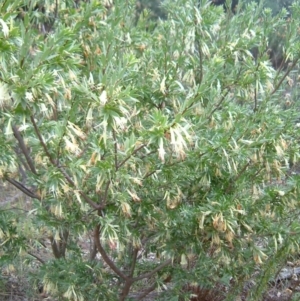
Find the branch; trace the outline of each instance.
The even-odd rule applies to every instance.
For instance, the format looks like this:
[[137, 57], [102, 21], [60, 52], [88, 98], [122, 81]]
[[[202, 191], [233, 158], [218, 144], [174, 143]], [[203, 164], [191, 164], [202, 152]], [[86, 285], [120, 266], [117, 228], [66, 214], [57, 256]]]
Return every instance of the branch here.
[[63, 138], [66, 134], [66, 130], [67, 126], [65, 122], [64, 127], [64, 129], [63, 134], [62, 132], [58, 145], [57, 143], [56, 159], [57, 164], [59, 164], [60, 153], [62, 142], [63, 144]]
[[69, 231], [68, 230], [64, 230], [58, 235], [60, 236], [60, 240], [58, 244], [52, 235], [49, 238], [51, 243], [52, 251], [56, 259], [57, 258], [65, 258], [65, 252], [67, 244], [67, 240], [69, 235]]
[[117, 165], [117, 170], [121, 167], [134, 155], [141, 149], [146, 146], [143, 144], [136, 149], [127, 157], [121, 162]]
[[50, 236], [49, 238], [51, 243], [52, 252], [54, 256], [54, 257], [58, 259], [62, 257], [61, 253], [60, 252], [59, 248], [54, 238], [52, 237], [54, 236]]
[[[151, 285], [151, 286], [144, 290], [137, 296], [137, 300], [143, 300], [144, 297], [150, 293], [157, 287], [157, 283], [155, 281], [155, 283]], [[168, 277], [167, 275], [167, 278], [163, 280], [163, 283], [167, 283], [171, 281], [172, 277], [170, 274]]]
[[53, 159], [50, 153], [49, 152], [47, 147], [39, 131], [36, 123], [34, 119], [33, 115], [31, 115], [30, 118], [39, 141], [40, 141], [41, 144], [43, 149], [50, 161], [54, 166], [56, 166], [56, 162]]
[[[254, 107], [253, 111], [256, 112], [257, 110], [258, 103], [256, 102], [258, 101], [257, 96], [257, 86], [256, 82], [257, 80], [256, 75], [259, 69], [260, 65], [259, 61], [256, 65], [255, 74], [254, 72], [255, 76], [255, 81], [254, 96]], [[262, 53], [260, 57], [261, 59], [262, 55]]]
[[[55, 3], [55, 11], [54, 18], [57, 19], [58, 17], [58, 0], [56, 0]], [[53, 25], [55, 21], [54, 21], [52, 25], [53, 27]]]
[[229, 193], [231, 190], [233, 186], [233, 183], [237, 181], [243, 174], [250, 165], [251, 164], [251, 160], [249, 160], [242, 168], [241, 170], [232, 181], [231, 181], [226, 189], [226, 193]]
[[254, 94], [254, 107], [253, 111], [256, 112], [257, 110], [257, 87], [255, 83]]
[[128, 278], [114, 263], [109, 257], [102, 246], [100, 240], [100, 225], [97, 225], [94, 231], [94, 240], [98, 250], [101, 255], [103, 259], [112, 270], [120, 277], [124, 280], [128, 279]]
[[296, 58], [298, 59], [295, 59], [291, 66], [290, 66], [281, 79], [271, 93], [272, 96], [276, 91], [277, 91], [284, 80], [292, 70], [298, 62], [300, 58]]
[[28, 254], [33, 257], [37, 259], [37, 260], [43, 264], [45, 264], [45, 261], [43, 259], [36, 255], [31, 252], [29, 252], [27, 251]]
[[200, 86], [202, 82], [203, 78], [203, 54], [201, 49], [200, 40], [199, 42], [200, 35], [198, 34], [197, 44], [199, 53], [199, 78], [198, 85]]
[[156, 172], [158, 171], [156, 170], [153, 171], [148, 173], [142, 178], [145, 179], [149, 177]]
[[89, 257], [90, 261], [93, 261], [94, 260], [96, 256], [98, 251], [97, 248], [96, 244], [95, 244], [94, 240], [91, 242], [89, 243], [91, 243], [90, 248], [90, 253]]
[[[47, 147], [39, 131], [33, 116], [31, 114], [30, 118], [35, 130], [37, 136], [41, 144], [43, 149], [53, 166], [55, 166], [59, 169], [66, 179], [70, 185], [74, 188], [76, 188], [76, 186], [72, 179], [71, 178], [63, 168], [62, 166], [58, 166], [60, 165], [54, 160], [49, 152]], [[85, 192], [79, 191], [80, 194], [85, 200], [87, 202], [95, 209], [103, 209], [105, 205], [103, 204], [97, 204], [84, 193]]]
[[22, 155], [21, 157], [19, 152], [18, 154], [18, 150], [15, 150], [16, 154], [18, 155], [20, 160], [19, 167], [19, 171], [22, 177], [23, 181], [27, 178], [27, 176], [25, 171], [30, 169], [29, 168], [29, 167], [22, 157]]
[[114, 129], [113, 128], [112, 135], [113, 133], [114, 145], [114, 155], [115, 167], [116, 171], [118, 170], [118, 166], [117, 155], [117, 147], [116, 134]]
[[143, 298], [153, 291], [157, 286], [157, 284], [155, 283], [153, 284], [142, 292], [141, 294], [137, 296], [137, 300], [143, 300]]
[[215, 111], [218, 110], [228, 94], [229, 94], [229, 88], [221, 98], [219, 102], [215, 105], [215, 107], [211, 112], [208, 117], [208, 120], [210, 120]]
[[85, 194], [84, 192], [80, 191], [79, 192], [79, 193], [89, 205], [95, 209], [99, 210], [100, 208], [100, 210], [105, 209], [103, 208], [107, 205], [105, 203], [99, 204], [96, 203]]
[[137, 248], [136, 247], [133, 251], [132, 257], [133, 255], [133, 261], [131, 267], [130, 274], [129, 274], [131, 278], [133, 276], [136, 264], [138, 252], [140, 250]]
[[69, 231], [67, 230], [63, 230], [61, 234], [60, 235], [61, 239], [59, 243], [59, 247], [60, 251], [62, 257], [65, 257], [65, 253], [67, 245], [67, 241], [69, 236]]
[[105, 205], [107, 201], [108, 191], [109, 187], [111, 183], [111, 180], [109, 180], [106, 185], [106, 186], [104, 194], [103, 202]]
[[133, 283], [132, 280], [132, 278], [128, 278], [130, 279], [126, 279], [126, 280], [121, 293], [120, 292], [120, 296], [119, 300], [121, 301], [125, 301], [125, 300], [129, 293], [131, 287]]
[[[98, 204], [96, 203], [90, 198], [82, 191], [79, 191], [79, 194], [83, 197], [85, 201], [95, 209], [102, 209], [106, 206], [103, 204]], [[59, 169], [66, 179], [70, 185], [74, 188], [76, 188], [76, 186], [72, 179], [71, 178], [63, 168], [62, 166], [58, 166], [55, 164], [54, 164], [55, 166], [59, 168]]]
[[51, 161], [51, 163], [59, 169], [65, 178], [72, 187], [76, 187], [75, 183], [74, 182], [64, 169], [62, 166], [58, 165], [55, 162], [54, 165]]
[[[98, 204], [96, 203], [90, 198], [82, 191], [79, 191], [79, 193], [89, 205], [95, 209], [102, 209], [106, 206], [103, 204]], [[63, 168], [62, 166], [58, 166], [55, 164], [53, 165], [59, 168], [59, 169], [66, 179], [71, 186], [76, 189], [76, 185], [75, 184], [71, 178]]]
[[158, 151], [156, 150], [152, 150], [154, 151], [151, 151], [146, 154], [141, 156], [140, 159], [143, 159], [148, 156], [152, 154], [154, 154]]
[[23, 138], [20, 133], [16, 126], [12, 126], [12, 128], [14, 135], [18, 142], [23, 154], [24, 154], [25, 157], [28, 165], [29, 165], [31, 171], [35, 174], [37, 174], [34, 164], [34, 163], [29, 154], [29, 152], [24, 142]]
[[236, 78], [237, 79], [233, 81], [233, 83], [228, 85], [224, 87], [224, 91], [226, 88], [227, 90], [223, 96], [222, 96], [220, 101], [219, 102], [212, 111], [209, 115], [208, 118], [208, 120], [210, 120], [214, 112], [219, 109], [221, 105], [225, 99], [228, 94], [229, 94], [230, 88], [231, 87], [238, 83], [238, 78], [239, 80], [242, 70], [242, 68], [240, 68], [237, 74]]
[[144, 279], [145, 278], [149, 278], [154, 275], [154, 274], [162, 269], [172, 263], [172, 259], [169, 259], [165, 261], [158, 266], [150, 272], [142, 274], [132, 279], [133, 282]]
[[5, 179], [6, 180], [13, 185], [18, 189], [28, 196], [35, 199], [41, 200], [40, 196], [39, 196], [31, 191], [22, 184], [19, 182], [6, 176]]

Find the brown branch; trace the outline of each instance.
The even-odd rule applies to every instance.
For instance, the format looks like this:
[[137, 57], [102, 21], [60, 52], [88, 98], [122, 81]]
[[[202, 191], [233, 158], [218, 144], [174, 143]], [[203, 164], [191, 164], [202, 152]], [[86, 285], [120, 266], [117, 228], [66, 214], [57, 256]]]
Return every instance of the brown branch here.
[[36, 255], [31, 252], [27, 251], [27, 253], [31, 256], [35, 258], [40, 262], [43, 264], [45, 264], [45, 261], [43, 259]]
[[[255, 82], [254, 95], [254, 107], [253, 111], [256, 112], [257, 110], [258, 105], [257, 92], [257, 87], [256, 82], [257, 80], [256, 75], [259, 70], [260, 65], [259, 61], [256, 65], [256, 68], [254, 73], [255, 75], [254, 74], [255, 78]], [[262, 55], [262, 53], [260, 56], [261, 59]]]
[[59, 18], [58, 17], [58, 0], [56, 0], [55, 3], [55, 8], [54, 13], [55, 11], [54, 16], [54, 20], [52, 26], [51, 24], [51, 28], [52, 28], [55, 22], [55, 19]]
[[57, 167], [61, 172], [65, 178], [72, 187], [76, 187], [75, 183], [74, 182], [64, 169], [62, 166], [56, 164], [56, 163], [52, 164]]
[[112, 135], [113, 133], [114, 145], [114, 154], [115, 168], [116, 172], [118, 170], [118, 166], [117, 153], [117, 146], [116, 133], [114, 129], [113, 128]]
[[6, 176], [5, 179], [6, 180], [13, 185], [18, 189], [28, 196], [35, 199], [41, 200], [41, 198], [36, 194], [31, 191], [22, 184], [19, 182]]
[[[76, 186], [74, 182], [71, 178], [63, 168], [62, 166], [61, 166], [54, 160], [49, 152], [47, 147], [39, 131], [33, 116], [31, 114], [30, 118], [35, 130], [36, 134], [37, 135], [39, 140], [46, 155], [49, 159], [53, 166], [57, 167], [61, 172], [70, 185], [74, 188], [76, 188]], [[97, 204], [84, 193], [85, 192], [79, 191], [80, 195], [84, 198], [85, 201], [95, 209], [103, 209], [105, 205], [103, 204]]]
[[61, 146], [63, 142], [63, 138], [66, 134], [66, 129], [67, 127], [65, 123], [64, 127], [64, 131], [61, 136], [57, 146], [56, 155], [56, 162], [57, 166], [59, 164], [59, 160], [60, 156]]
[[[79, 191], [79, 193], [89, 205], [95, 209], [103, 209], [105, 206], [105, 204], [98, 204], [96, 203], [90, 198], [82, 191]], [[54, 164], [55, 166], [59, 168], [59, 169], [66, 179], [70, 185], [74, 188], [76, 188], [76, 186], [74, 182], [64, 169], [63, 170], [62, 166], [58, 166], [55, 164]]]
[[60, 251], [62, 257], [65, 257], [65, 253], [67, 245], [67, 241], [69, 236], [69, 231], [67, 230], [63, 230], [61, 234], [60, 235], [61, 239], [59, 243], [59, 247]]
[[101, 210], [105, 208], [106, 204], [104, 203], [98, 204], [96, 203], [87, 196], [83, 191], [79, 191], [79, 193], [89, 205], [95, 209], [99, 209]]
[[142, 292], [141, 294], [137, 296], [137, 300], [143, 300], [143, 298], [149, 294], [151, 292], [157, 287], [157, 284], [155, 283], [153, 284]]
[[257, 102], [258, 104], [257, 95], [257, 87], [255, 83], [254, 94], [254, 107], [253, 111], [256, 112], [257, 110]]
[[[151, 285], [151, 286], [146, 289], [142, 291], [142, 293], [137, 296], [137, 300], [143, 300], [144, 297], [150, 293], [157, 287], [157, 283], [155, 281], [155, 283]], [[171, 281], [172, 277], [170, 274], [169, 276], [165, 277], [167, 278], [163, 280], [163, 283], [167, 283]]]
[[101, 255], [103, 259], [110, 268], [120, 277], [124, 280], [127, 280], [128, 278], [114, 263], [109, 257], [104, 249], [101, 244], [100, 239], [100, 225], [98, 225], [95, 227], [94, 234], [94, 240], [98, 250]]
[[281, 79], [273, 90], [270, 95], [273, 95], [279, 88], [284, 80], [296, 65], [298, 62], [300, 58], [296, 58], [298, 59], [295, 59], [291, 66], [290, 66]]
[[[105, 204], [98, 204], [96, 203], [83, 192], [84, 191], [79, 191], [79, 193], [89, 205], [95, 209], [103, 209], [105, 206]], [[68, 182], [73, 188], [76, 188], [76, 186], [75, 184], [71, 178], [63, 168], [62, 166], [58, 166], [57, 164], [54, 164], [54, 166], [58, 167], [61, 172], [64, 176], [65, 178]]]
[[33, 160], [32, 159], [29, 154], [29, 152], [24, 142], [23, 138], [20, 133], [16, 126], [12, 126], [12, 128], [14, 135], [17, 140], [22, 152], [24, 155], [26, 159], [27, 163], [30, 168], [31, 171], [35, 174], [37, 174], [34, 164]]
[[232, 182], [231, 180], [226, 190], [226, 193], [228, 193], [232, 190], [233, 186], [233, 183], [237, 181], [242, 175], [250, 165], [251, 163], [250, 159], [243, 167], [234, 179], [232, 179]]
[[57, 259], [61, 258], [65, 258], [65, 253], [67, 245], [67, 240], [69, 235], [69, 231], [68, 230], [64, 230], [58, 235], [60, 236], [60, 240], [58, 244], [52, 235], [49, 237], [53, 254]]
[[237, 79], [233, 81], [233, 83], [228, 85], [224, 87], [224, 91], [226, 88], [227, 90], [223, 96], [222, 96], [220, 100], [210, 114], [209, 113], [208, 120], [210, 120], [214, 112], [219, 109], [221, 105], [230, 91], [230, 87], [231, 87], [238, 83], [238, 80], [241, 74], [242, 70], [242, 68], [241, 67], [237, 74]]
[[126, 279], [126, 280], [123, 287], [122, 292], [120, 294], [120, 299], [118, 300], [122, 301], [126, 301], [125, 300], [129, 293], [131, 287], [133, 283], [132, 278], [128, 278], [130, 279]]
[[136, 264], [138, 252], [140, 250], [137, 248], [136, 247], [133, 251], [132, 258], [133, 256], [133, 261], [131, 267], [130, 274], [129, 274], [131, 278], [133, 276]]
[[69, 234], [68, 230], [64, 230], [58, 235], [60, 236], [60, 240], [58, 244], [52, 235], [51, 237], [50, 235], [49, 239], [51, 243], [52, 252], [55, 258], [59, 259], [60, 258], [65, 258], [65, 252], [67, 244], [67, 241]]
[[52, 252], [54, 256], [54, 257], [58, 259], [62, 257], [61, 253], [60, 252], [59, 247], [56, 242], [54, 238], [52, 237], [54, 236], [50, 236], [49, 238], [51, 243]]
[[92, 261], [94, 260], [96, 256], [98, 251], [97, 248], [96, 243], [95, 245], [94, 239], [91, 243], [90, 248], [90, 254], [89, 258], [91, 262]]
[[142, 178], [145, 179], [149, 177], [157, 171], [158, 170], [154, 170], [154, 171], [148, 173]]
[[211, 112], [208, 117], [208, 120], [210, 120], [215, 111], [217, 111], [220, 107], [223, 102], [228, 94], [229, 94], [229, 88], [221, 98], [219, 102], [215, 105], [215, 107]]
[[24, 160], [16, 148], [15, 151], [17, 155], [18, 156], [19, 156], [20, 161], [18, 168], [19, 166], [19, 171], [23, 179], [23, 180], [27, 178], [26, 172], [24, 171], [28, 171], [30, 169], [28, 165]]
[[40, 142], [45, 153], [49, 159], [51, 163], [55, 166], [56, 166], [56, 162], [53, 159], [50, 153], [49, 152], [47, 147], [39, 131], [36, 123], [32, 114], [30, 117], [30, 119], [32, 123], [37, 136]]
[[150, 151], [150, 152], [146, 154], [141, 156], [140, 159], [143, 159], [148, 156], [152, 154], [155, 154], [156, 152], [156, 150], [152, 150], [154, 151]]
[[145, 273], [133, 278], [132, 280], [133, 282], [144, 279], [145, 278], [149, 278], [151, 277], [156, 273], [165, 267], [171, 264], [172, 263], [172, 259], [169, 259], [165, 261], [159, 265], [154, 269], [151, 272]]
[[127, 157], [121, 162], [118, 164], [117, 169], [117, 170], [121, 167], [134, 155], [141, 149], [145, 147], [145, 145], [143, 144], [136, 149]]
[[196, 36], [197, 40], [197, 44], [199, 55], [199, 76], [198, 85], [200, 86], [202, 82], [203, 78], [203, 54], [201, 49], [201, 45], [199, 39], [200, 39], [200, 35], [199, 34]]
[[103, 199], [103, 203], [106, 204], [107, 200], [108, 193], [109, 187], [111, 183], [111, 180], [109, 180], [106, 185], [106, 186]]

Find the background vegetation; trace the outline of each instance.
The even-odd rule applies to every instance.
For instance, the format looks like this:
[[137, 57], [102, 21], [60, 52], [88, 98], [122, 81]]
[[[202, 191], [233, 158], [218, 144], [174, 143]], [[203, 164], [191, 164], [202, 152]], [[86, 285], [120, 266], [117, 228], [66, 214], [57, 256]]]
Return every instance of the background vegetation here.
[[[87, 2], [59, 1], [5, 1], [0, 4], [0, 176], [31, 199], [19, 209], [0, 208], [0, 266], [3, 273], [24, 268], [32, 286], [60, 300], [142, 300], [152, 291], [160, 292], [155, 300], [188, 300], [193, 297], [206, 300], [261, 300], [270, 282], [292, 256], [299, 253], [299, 176], [297, 172], [299, 157], [299, 106], [297, 90], [297, 71], [300, 55], [299, 27], [300, 5], [295, 2], [287, 10], [273, 11], [255, 3], [241, 3], [237, 13], [225, 12], [222, 6], [213, 6], [207, 1], [166, 0], [161, 4], [162, 18], [155, 19], [153, 13], [134, 1], [91, 1]], [[280, 54], [279, 64], [274, 64], [272, 37], [282, 32], [280, 43], [275, 43]]]

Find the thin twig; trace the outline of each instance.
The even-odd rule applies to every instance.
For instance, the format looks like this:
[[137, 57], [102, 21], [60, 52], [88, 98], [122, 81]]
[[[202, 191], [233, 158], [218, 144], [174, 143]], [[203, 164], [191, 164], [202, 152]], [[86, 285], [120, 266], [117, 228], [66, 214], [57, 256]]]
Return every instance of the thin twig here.
[[199, 55], [199, 78], [198, 85], [200, 86], [202, 82], [203, 78], [203, 54], [201, 49], [201, 45], [199, 39], [200, 39], [200, 35], [198, 33], [198, 38], [196, 35], [197, 41], [197, 43]]
[[152, 154], [156, 153], [156, 150], [152, 150], [154, 151], [150, 151], [150, 152], [146, 154], [141, 156], [140, 159], [143, 159], [148, 156]]
[[172, 263], [172, 259], [169, 259], [165, 261], [159, 265], [154, 269], [151, 272], [145, 273], [133, 278], [133, 282], [135, 282], [139, 280], [141, 280], [145, 278], [149, 278], [153, 276], [156, 273], [165, 267], [171, 264]]
[[300, 57], [296, 59], [295, 59], [291, 66], [290, 66], [281, 79], [273, 90], [270, 95], [273, 95], [279, 88], [284, 80], [293, 69], [296, 65], [298, 62], [300, 58]]
[[235, 182], [239, 179], [249, 166], [250, 166], [251, 162], [250, 159], [243, 167], [234, 179], [232, 179], [232, 182], [231, 180], [227, 188], [226, 189], [226, 193], [229, 193], [232, 189], [234, 181]]
[[145, 179], [149, 177], [158, 171], [156, 170], [153, 171], [148, 173], [142, 178]]
[[117, 170], [121, 167], [134, 155], [141, 149], [146, 146], [144, 144], [140, 146], [136, 149], [127, 157], [121, 162], [117, 165]]
[[215, 111], [217, 111], [220, 107], [223, 102], [228, 94], [229, 94], [229, 88], [221, 98], [219, 102], [215, 105], [215, 107], [211, 112], [208, 117], [208, 120], [210, 120]]
[[116, 172], [118, 170], [118, 166], [117, 153], [117, 143], [115, 130], [113, 128], [112, 135], [113, 133], [114, 145], [114, 154], [115, 168]]

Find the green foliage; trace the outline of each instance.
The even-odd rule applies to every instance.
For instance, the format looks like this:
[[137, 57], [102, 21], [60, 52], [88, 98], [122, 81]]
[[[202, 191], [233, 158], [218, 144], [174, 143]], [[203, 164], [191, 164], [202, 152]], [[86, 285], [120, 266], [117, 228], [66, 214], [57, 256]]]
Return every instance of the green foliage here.
[[266, 0], [260, 1], [262, 0], [256, 0], [257, 3], [261, 3], [262, 4], [264, 8], [271, 8], [274, 14], [278, 14], [282, 9], [287, 9], [288, 11], [291, 5], [297, 1], [293, 0]]
[[166, 17], [166, 12], [162, 7], [162, 5], [163, 1], [159, 0], [145, 1], [147, 0], [141, 0], [136, 2], [138, 3], [136, 4], [137, 8], [137, 13], [149, 14], [150, 13], [151, 18], [155, 19], [159, 18], [161, 19], [165, 19]]
[[[5, 3], [0, 5], [0, 126], [0, 176], [33, 199], [30, 210], [22, 214], [0, 210], [0, 240], [6, 265], [19, 255], [30, 267], [36, 259], [40, 265], [32, 273], [33, 279], [41, 279], [46, 292], [65, 300], [122, 300], [162, 287], [170, 280], [174, 284], [168, 293], [177, 299], [186, 283], [198, 283], [201, 287], [212, 288], [220, 284], [228, 287], [227, 301], [236, 296], [256, 270], [260, 281], [250, 297], [258, 301], [277, 266], [286, 260], [289, 253], [299, 252], [299, 176], [290, 172], [290, 165], [297, 165], [299, 133], [297, 122], [299, 106], [296, 99], [284, 97], [292, 85], [292, 73], [299, 61], [300, 44], [297, 39], [299, 27], [299, 5], [293, 5], [288, 25], [281, 13], [274, 17], [269, 9], [264, 10], [251, 3], [235, 16], [224, 13], [222, 7], [214, 7], [204, 0], [199, 7], [195, 1], [164, 1], [163, 8], [168, 14], [168, 20], [160, 20], [155, 24], [143, 13], [137, 17], [135, 1], [93, 1], [81, 3], [76, 9], [67, 9], [67, 4], [60, 3], [56, 9], [57, 17], [49, 32], [39, 26], [47, 21], [34, 22], [35, 11], [30, 8], [23, 19], [15, 17], [23, 2]], [[268, 58], [269, 35], [284, 26], [285, 38], [282, 42], [285, 63], [290, 62], [286, 70], [274, 70]], [[52, 258], [40, 258], [35, 252], [40, 247], [52, 252]], [[53, 12], [53, 3], [45, 2], [46, 12]], [[254, 58], [251, 52], [255, 48], [259, 54]], [[26, 172], [26, 178], [21, 177], [20, 168]], [[156, 258], [148, 259], [154, 253]]]

